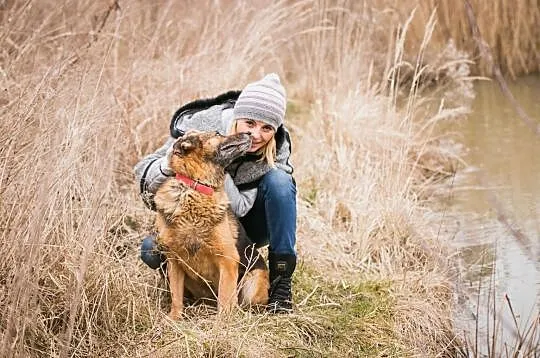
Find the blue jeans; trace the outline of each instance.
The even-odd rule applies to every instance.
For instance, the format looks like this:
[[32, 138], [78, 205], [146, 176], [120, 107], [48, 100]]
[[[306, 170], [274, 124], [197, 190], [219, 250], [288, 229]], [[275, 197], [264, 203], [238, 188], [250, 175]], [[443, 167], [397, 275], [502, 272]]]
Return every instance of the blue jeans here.
[[256, 200], [251, 210], [243, 217], [239, 218], [249, 237], [258, 247], [262, 246], [269, 245], [269, 251], [279, 254], [287, 254], [296, 255], [295, 247], [296, 241], [296, 221], [297, 217], [296, 206], [296, 186], [291, 175], [279, 169], [273, 169], [263, 176], [258, 186], [258, 191]]
[[[296, 256], [295, 246], [296, 242], [296, 186], [291, 175], [279, 169], [273, 169], [263, 176], [258, 186], [257, 198], [251, 210], [243, 217], [239, 218], [249, 237], [258, 247], [269, 245], [269, 251], [278, 254], [288, 254]], [[142, 261], [152, 268], [157, 269], [165, 260], [165, 255], [157, 249], [156, 235], [149, 235], [142, 240], [140, 256]]]
[[140, 257], [143, 262], [147, 264], [150, 268], [155, 269], [159, 268], [161, 264], [165, 262], [166, 258], [164, 254], [159, 250], [157, 246], [156, 240], [157, 234], [152, 234], [145, 237], [142, 242], [140, 250]]

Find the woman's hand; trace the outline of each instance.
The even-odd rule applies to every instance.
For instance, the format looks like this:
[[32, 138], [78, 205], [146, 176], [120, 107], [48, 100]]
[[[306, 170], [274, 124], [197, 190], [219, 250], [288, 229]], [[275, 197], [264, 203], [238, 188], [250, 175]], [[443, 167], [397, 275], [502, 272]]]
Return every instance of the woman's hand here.
[[166, 152], [165, 156], [161, 159], [160, 168], [162, 174], [166, 176], [172, 176], [174, 175], [174, 171], [170, 166], [171, 159], [173, 154], [173, 151], [174, 141], [169, 147]]

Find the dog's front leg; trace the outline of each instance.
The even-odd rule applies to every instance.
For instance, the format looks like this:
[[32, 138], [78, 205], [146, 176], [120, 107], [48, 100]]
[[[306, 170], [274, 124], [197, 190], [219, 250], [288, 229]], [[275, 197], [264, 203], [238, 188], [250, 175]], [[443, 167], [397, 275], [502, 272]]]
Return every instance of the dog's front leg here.
[[227, 258], [223, 258], [220, 263], [220, 271], [218, 291], [218, 314], [230, 312], [237, 302], [237, 290], [236, 292], [238, 276], [238, 263], [231, 259]]
[[167, 265], [167, 269], [171, 294], [171, 308], [170, 312], [168, 316], [173, 320], [180, 319], [183, 309], [184, 283], [185, 273], [181, 267], [177, 259], [171, 258], [173, 259], [168, 259]]

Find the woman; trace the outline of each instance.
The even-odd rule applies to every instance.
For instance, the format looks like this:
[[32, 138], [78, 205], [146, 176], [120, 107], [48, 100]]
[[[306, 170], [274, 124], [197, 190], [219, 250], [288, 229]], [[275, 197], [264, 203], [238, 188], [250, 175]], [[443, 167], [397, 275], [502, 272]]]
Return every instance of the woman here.
[[[178, 137], [191, 130], [214, 131], [224, 134], [247, 132], [252, 136], [252, 145], [247, 154], [226, 168], [225, 189], [231, 202], [232, 209], [244, 227], [248, 235], [257, 246], [269, 245], [269, 267], [271, 288], [269, 294], [269, 311], [276, 313], [289, 312], [292, 308], [291, 278], [296, 266], [296, 186], [292, 176], [293, 168], [289, 161], [291, 147], [289, 134], [283, 125], [286, 107], [286, 94], [278, 76], [272, 73], [258, 81], [249, 84], [240, 92], [232, 91], [212, 99], [195, 101], [184, 106], [175, 113], [170, 126], [171, 138], [157, 151], [141, 160], [135, 167], [135, 173], [140, 185], [141, 195], [148, 206], [153, 209], [153, 196], [159, 187], [166, 179], [174, 174], [168, 166], [168, 159], [172, 151], [172, 145]], [[141, 259], [152, 268], [157, 269], [164, 261], [164, 256], [156, 249], [155, 236], [149, 236], [143, 240], [141, 247]]]

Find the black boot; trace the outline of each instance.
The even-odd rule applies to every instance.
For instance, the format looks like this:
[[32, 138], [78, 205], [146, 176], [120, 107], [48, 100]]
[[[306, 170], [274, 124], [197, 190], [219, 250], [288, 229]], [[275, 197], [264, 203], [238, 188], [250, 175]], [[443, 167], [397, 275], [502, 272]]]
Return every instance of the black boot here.
[[276, 254], [272, 252], [269, 252], [269, 266], [270, 282], [269, 301], [267, 310], [272, 313], [288, 313], [292, 312], [292, 303], [291, 278], [296, 266], [296, 256], [289, 254]]

